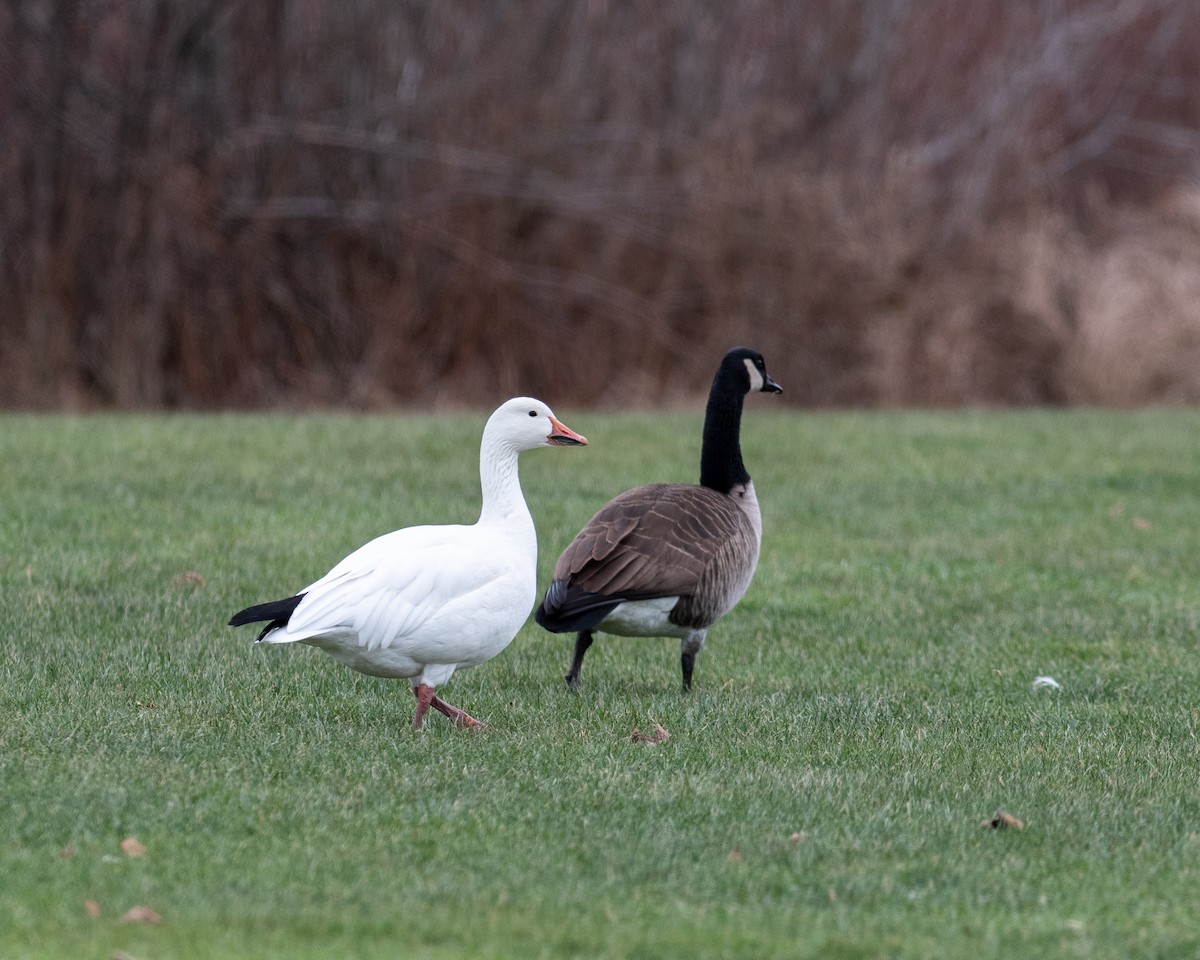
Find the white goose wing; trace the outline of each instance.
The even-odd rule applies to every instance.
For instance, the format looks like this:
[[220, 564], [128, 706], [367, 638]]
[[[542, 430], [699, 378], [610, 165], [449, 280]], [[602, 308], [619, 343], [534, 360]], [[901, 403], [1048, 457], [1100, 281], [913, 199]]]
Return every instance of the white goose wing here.
[[326, 636], [342, 636], [368, 651], [384, 649], [425, 633], [425, 644], [440, 645], [442, 629], [462, 628], [462, 616], [487, 597], [493, 585], [509, 576], [510, 559], [489, 549], [477, 549], [478, 530], [474, 527], [453, 525], [412, 527], [381, 536], [349, 555], [308, 588], [285, 628], [289, 641]]

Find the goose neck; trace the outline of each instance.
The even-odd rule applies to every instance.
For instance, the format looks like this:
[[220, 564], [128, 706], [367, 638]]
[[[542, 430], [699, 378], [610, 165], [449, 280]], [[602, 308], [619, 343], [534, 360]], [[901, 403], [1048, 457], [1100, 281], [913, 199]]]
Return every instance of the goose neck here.
[[504, 443], [489, 443], [485, 437], [480, 456], [480, 472], [482, 495], [481, 524], [496, 525], [510, 523], [532, 527], [532, 520], [520, 486], [518, 467], [518, 451]]
[[700, 484], [727, 495], [735, 485], [747, 483], [750, 479], [743, 462], [740, 444], [740, 428], [744, 397], [743, 392], [727, 382], [719, 373], [714, 382], [707, 404], [702, 443]]

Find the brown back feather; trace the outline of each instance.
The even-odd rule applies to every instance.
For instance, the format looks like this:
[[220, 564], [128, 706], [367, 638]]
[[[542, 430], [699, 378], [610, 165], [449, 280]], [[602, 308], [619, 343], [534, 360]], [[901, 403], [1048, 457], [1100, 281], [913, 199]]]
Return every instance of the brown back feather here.
[[745, 514], [729, 497], [704, 487], [684, 484], [652, 484], [632, 489], [610, 501], [589, 521], [560, 556], [554, 571], [555, 580], [567, 580], [590, 593], [636, 597], [689, 595], [696, 590], [712, 561], [727, 551], [730, 539], [755, 535]]

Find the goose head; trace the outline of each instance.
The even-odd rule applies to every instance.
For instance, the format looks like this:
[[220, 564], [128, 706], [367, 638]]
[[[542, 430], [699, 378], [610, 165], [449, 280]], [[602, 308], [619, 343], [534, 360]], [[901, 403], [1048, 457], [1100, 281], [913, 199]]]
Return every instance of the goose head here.
[[762, 355], [753, 349], [742, 347], [738, 347], [729, 351], [722, 360], [721, 373], [741, 385], [744, 393], [755, 392], [782, 393], [783, 389], [767, 373]]
[[485, 428], [484, 436], [519, 451], [528, 450], [543, 446], [570, 445], [587, 445], [587, 439], [569, 428], [555, 417], [551, 409], [542, 401], [528, 397], [519, 397], [508, 400], [492, 413]]

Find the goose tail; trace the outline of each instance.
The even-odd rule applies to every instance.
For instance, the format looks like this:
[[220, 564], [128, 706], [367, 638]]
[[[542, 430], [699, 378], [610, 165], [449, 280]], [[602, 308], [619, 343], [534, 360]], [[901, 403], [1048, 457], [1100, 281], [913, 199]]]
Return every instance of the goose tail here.
[[546, 630], [557, 633], [572, 632], [590, 629], [605, 619], [611, 612], [628, 598], [624, 597], [607, 597], [587, 592], [565, 580], [555, 580], [548, 589], [544, 598], [535, 611], [535, 621]]
[[306, 594], [300, 594], [292, 597], [250, 606], [233, 615], [228, 624], [235, 627], [251, 623], [267, 621], [267, 624], [258, 635], [255, 642], [261, 642], [268, 633], [287, 624], [292, 614]]

